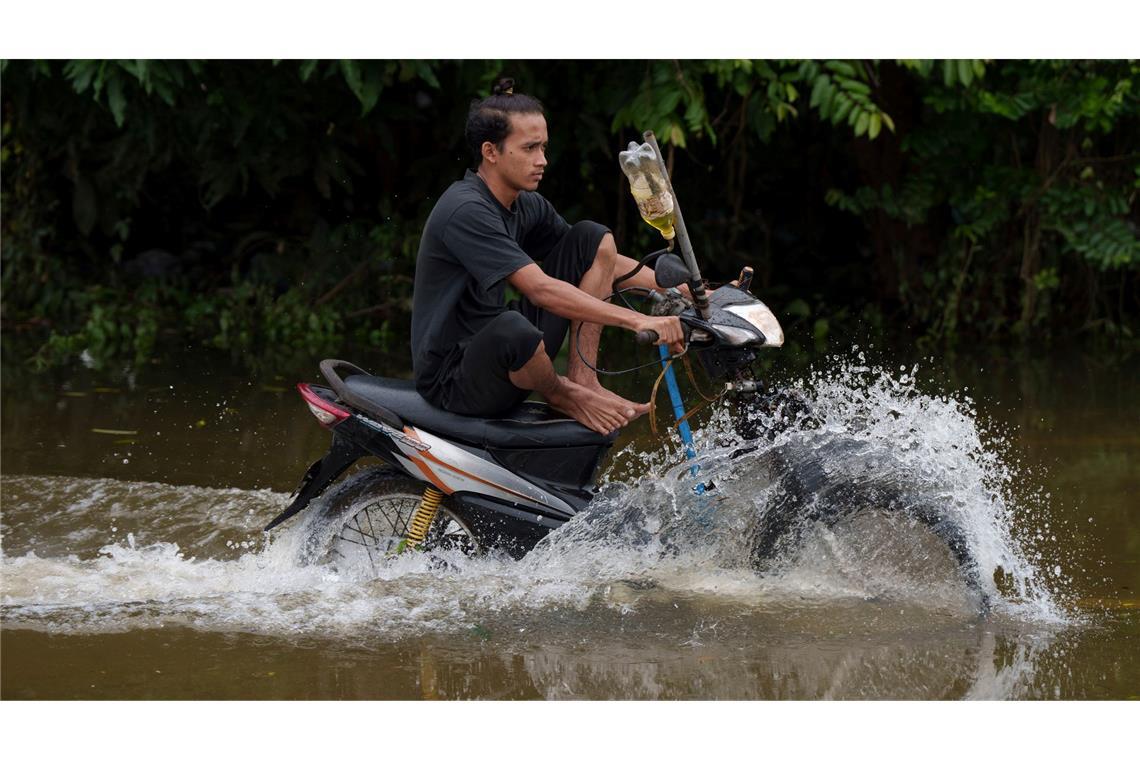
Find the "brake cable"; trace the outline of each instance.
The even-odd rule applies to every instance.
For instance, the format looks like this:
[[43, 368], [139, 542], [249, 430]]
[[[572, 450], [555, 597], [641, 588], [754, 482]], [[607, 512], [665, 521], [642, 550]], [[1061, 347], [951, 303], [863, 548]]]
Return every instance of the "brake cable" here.
[[[621, 283], [633, 277], [644, 267], [650, 265], [663, 255], [670, 252], [670, 248], [665, 248], [651, 253], [642, 258], [634, 269], [617, 278], [612, 281], [612, 287], [617, 293], [617, 286]], [[641, 288], [644, 291], [649, 289]]]
[[[630, 373], [653, 366], [657, 366], [660, 362], [659, 358], [647, 363], [623, 370], [611, 371], [602, 369], [591, 364], [582, 353], [581, 349], [580, 334], [585, 322], [579, 321], [574, 342], [579, 359], [590, 369], [596, 373], [608, 376], [616, 376]], [[647, 288], [635, 286], [616, 290], [602, 300], [610, 302], [615, 295], [620, 297], [627, 307], [635, 311], [637, 311], [625, 296], [625, 292], [636, 291], [648, 294], [653, 291]], [[676, 359], [685, 356], [689, 350], [689, 342], [686, 341], [684, 350], [680, 353], [669, 358]], [[615, 285], [635, 273], [636, 269], [619, 279], [614, 281]]]

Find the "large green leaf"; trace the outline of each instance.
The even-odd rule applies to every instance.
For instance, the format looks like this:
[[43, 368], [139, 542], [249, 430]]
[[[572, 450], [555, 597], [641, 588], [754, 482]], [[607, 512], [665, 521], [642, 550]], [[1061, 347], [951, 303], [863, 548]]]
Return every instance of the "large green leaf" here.
[[73, 60], [66, 63], [64, 67], [64, 75], [70, 80], [75, 91], [82, 94], [89, 88], [98, 69], [98, 63], [94, 61], [84, 60]]
[[302, 82], [307, 82], [315, 71], [320, 61], [318, 60], [305, 60], [300, 63], [299, 70], [299, 75]]
[[874, 140], [879, 135], [882, 124], [882, 116], [878, 113], [872, 113], [870, 116], [868, 130], [867, 132], [869, 139]]
[[110, 78], [107, 85], [107, 89], [108, 105], [112, 113], [116, 126], [122, 127], [124, 122], [127, 102], [124, 90], [124, 78], [116, 71]]
[[831, 60], [826, 63], [827, 68], [845, 77], [854, 78], [857, 74], [856, 69], [848, 62], [840, 60]]
[[969, 86], [973, 80], [974, 76], [974, 69], [971, 61], [967, 60], [960, 60], [957, 62], [958, 78], [964, 86]]
[[841, 94], [836, 96], [839, 104], [833, 115], [833, 122], [838, 123], [847, 117], [850, 113], [856, 102], [847, 95]]

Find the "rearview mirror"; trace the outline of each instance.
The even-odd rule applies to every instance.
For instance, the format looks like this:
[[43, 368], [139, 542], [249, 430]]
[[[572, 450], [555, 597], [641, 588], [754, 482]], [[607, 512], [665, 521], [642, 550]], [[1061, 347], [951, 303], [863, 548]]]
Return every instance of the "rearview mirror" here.
[[672, 288], [689, 282], [691, 278], [691, 273], [680, 257], [675, 254], [667, 253], [659, 257], [654, 265], [655, 281], [658, 286], [664, 288]]

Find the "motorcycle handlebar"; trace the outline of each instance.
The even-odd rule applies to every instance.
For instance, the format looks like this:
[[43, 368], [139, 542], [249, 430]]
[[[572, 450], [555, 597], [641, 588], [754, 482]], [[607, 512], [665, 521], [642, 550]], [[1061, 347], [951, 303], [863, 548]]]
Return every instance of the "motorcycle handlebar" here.
[[656, 343], [659, 337], [657, 332], [653, 330], [644, 330], [636, 332], [635, 340], [640, 344], [647, 345]]

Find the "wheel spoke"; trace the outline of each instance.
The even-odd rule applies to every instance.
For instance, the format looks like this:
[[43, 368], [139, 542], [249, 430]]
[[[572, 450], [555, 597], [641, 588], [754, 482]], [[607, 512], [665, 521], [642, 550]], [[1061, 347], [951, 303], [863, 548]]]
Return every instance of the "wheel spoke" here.
[[369, 539], [375, 543], [379, 543], [377, 537], [369, 533], [367, 533], [352, 525], [345, 525], [342, 534], [342, 536], [344, 531], [351, 531], [358, 534], [364, 538]]
[[364, 515], [365, 519], [368, 525], [368, 532], [375, 540], [380, 541], [381, 534], [377, 531], [375, 529], [370, 518], [370, 512], [365, 510]]
[[367, 548], [371, 545], [368, 543], [350, 538], [342, 534], [338, 538], [339, 540]]
[[371, 517], [371, 509], [366, 507], [363, 511], [364, 514], [368, 523], [369, 529], [370, 531], [375, 532], [372, 522]]
[[[386, 493], [361, 494], [354, 506], [351, 502], [345, 504], [341, 513], [343, 522], [338, 534], [334, 534], [333, 545], [330, 549], [330, 558], [336, 558], [344, 562], [351, 562], [354, 555], [358, 556], [360, 550], [342, 551], [337, 549], [337, 541], [356, 545], [366, 551], [373, 574], [377, 572], [386, 555], [398, 540], [407, 536], [414, 516], [422, 500], [409, 489]], [[428, 529], [428, 533], [423, 549], [433, 548], [458, 549], [465, 553], [479, 552], [479, 545], [462, 521], [443, 507]]]
[[408, 533], [409, 525], [411, 517], [414, 513], [414, 507], [410, 512], [406, 510], [398, 510], [397, 514], [402, 520], [402, 526], [400, 532], [401, 536], [406, 536]]

